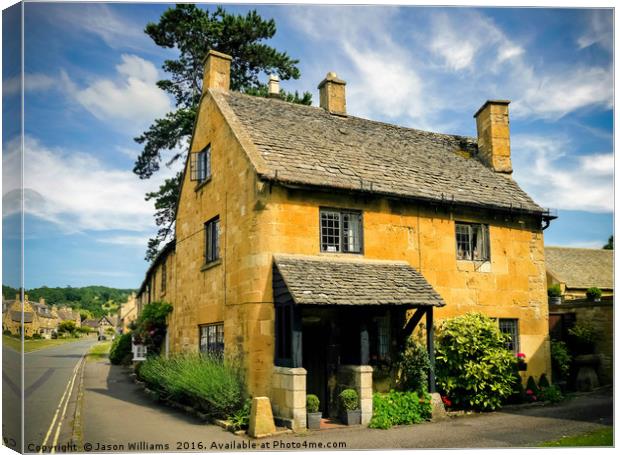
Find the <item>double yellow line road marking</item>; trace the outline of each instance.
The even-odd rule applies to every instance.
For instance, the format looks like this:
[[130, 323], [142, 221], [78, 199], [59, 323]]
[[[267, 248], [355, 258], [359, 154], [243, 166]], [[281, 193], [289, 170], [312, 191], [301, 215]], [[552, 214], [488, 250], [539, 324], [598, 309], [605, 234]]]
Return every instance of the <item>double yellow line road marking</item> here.
[[73, 370], [70, 380], [69, 380], [58, 405], [48, 430], [42, 443], [39, 453], [42, 453], [51, 437], [53, 432], [54, 434], [51, 444], [51, 453], [55, 453], [63, 422], [65, 418], [69, 401], [72, 395], [73, 389], [81, 367], [86, 356], [83, 356], [77, 363]]

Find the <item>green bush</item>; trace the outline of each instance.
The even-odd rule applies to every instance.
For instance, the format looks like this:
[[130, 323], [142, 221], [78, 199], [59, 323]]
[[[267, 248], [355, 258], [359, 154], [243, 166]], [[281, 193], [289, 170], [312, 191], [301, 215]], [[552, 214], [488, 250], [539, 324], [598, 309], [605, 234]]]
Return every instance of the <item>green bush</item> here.
[[557, 372], [562, 379], [566, 379], [569, 375], [572, 359], [568, 349], [565, 342], [559, 341], [551, 341], [551, 356], [552, 366], [555, 372]]
[[543, 373], [540, 377], [538, 383], [538, 388], [541, 389], [541, 390], [550, 386], [550, 384], [545, 373]]
[[147, 356], [155, 356], [159, 354], [166, 334], [166, 320], [167, 316], [172, 310], [172, 306], [168, 303], [161, 301], [146, 304], [135, 323], [135, 327], [133, 331], [135, 342], [145, 345], [147, 349]]
[[42, 338], [41, 334], [37, 333], [35, 333], [32, 335], [32, 339], [42, 339]]
[[547, 401], [553, 403], [557, 403], [563, 400], [563, 396], [559, 388], [555, 385], [551, 385], [540, 390], [539, 397], [540, 401]]
[[344, 411], [351, 411], [355, 410], [359, 408], [359, 400], [358, 395], [356, 390], [352, 389], [344, 389], [338, 396], [341, 409]]
[[586, 295], [587, 299], [593, 301], [597, 299], [600, 299], [602, 295], [602, 292], [600, 288], [596, 287], [591, 287], [586, 290]]
[[428, 390], [428, 376], [430, 368], [430, 361], [425, 347], [411, 338], [409, 338], [405, 347], [398, 360], [397, 367], [400, 374], [398, 385], [401, 390], [424, 392]]
[[595, 345], [598, 340], [600, 335], [590, 320], [580, 320], [568, 331], [570, 338], [570, 344], [574, 349], [576, 354], [589, 354], [594, 352]]
[[526, 384], [526, 391], [529, 390], [531, 391], [533, 395], [537, 397], [539, 394], [539, 389], [533, 377], [529, 376], [527, 381]]
[[515, 379], [514, 372], [516, 359], [513, 353], [506, 348], [507, 336], [501, 333], [496, 322], [484, 315], [477, 313], [469, 313], [443, 322], [437, 331], [436, 352], [436, 371], [437, 383], [442, 393], [449, 398], [455, 407], [483, 410], [492, 410], [498, 408], [503, 400], [510, 396]]
[[127, 364], [131, 363], [132, 357], [132, 335], [128, 333], [117, 336], [114, 340], [110, 349], [109, 359], [112, 364], [118, 365], [123, 364]]
[[404, 392], [399, 392], [391, 390], [388, 394], [377, 393], [373, 394], [373, 416], [369, 424], [370, 428], [388, 429], [395, 425], [406, 425], [418, 423], [431, 418], [432, 411], [431, 398], [428, 393]]
[[315, 413], [319, 411], [320, 401], [318, 397], [316, 395], [312, 394], [308, 394], [306, 397], [306, 408], [308, 413]]
[[162, 397], [193, 406], [211, 417], [225, 419], [242, 409], [246, 395], [243, 377], [240, 367], [234, 362], [227, 362], [220, 358], [195, 354], [175, 355], [168, 358], [156, 357], [151, 357], [141, 365], [138, 376], [152, 389], [158, 392]]
[[76, 325], [74, 321], [68, 320], [64, 321], [63, 321], [59, 324], [57, 329], [58, 333], [66, 333], [71, 334], [75, 333], [76, 329]]
[[251, 399], [247, 398], [244, 402], [242, 407], [231, 415], [228, 419], [231, 423], [234, 431], [245, 429], [249, 428], [249, 424], [251, 409]]
[[561, 289], [559, 284], [557, 284], [549, 287], [547, 291], [549, 297], [560, 297], [561, 295]]
[[12, 334], [12, 332], [10, 330], [6, 329], [4, 330], [3, 331], [3, 335], [11, 336]]

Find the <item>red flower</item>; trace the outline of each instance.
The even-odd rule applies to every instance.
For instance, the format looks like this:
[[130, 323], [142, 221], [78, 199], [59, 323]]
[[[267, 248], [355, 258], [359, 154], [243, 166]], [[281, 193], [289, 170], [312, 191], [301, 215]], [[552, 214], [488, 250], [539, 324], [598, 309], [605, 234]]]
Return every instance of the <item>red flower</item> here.
[[527, 389], [526, 392], [526, 394], [531, 395], [533, 395], [533, 391], [531, 389]]
[[447, 407], [451, 407], [452, 405], [452, 404], [448, 397], [444, 396], [441, 397], [443, 404]]
[[525, 357], [526, 357], [524, 353], [519, 353], [516, 355], [518, 359], [525, 359]]

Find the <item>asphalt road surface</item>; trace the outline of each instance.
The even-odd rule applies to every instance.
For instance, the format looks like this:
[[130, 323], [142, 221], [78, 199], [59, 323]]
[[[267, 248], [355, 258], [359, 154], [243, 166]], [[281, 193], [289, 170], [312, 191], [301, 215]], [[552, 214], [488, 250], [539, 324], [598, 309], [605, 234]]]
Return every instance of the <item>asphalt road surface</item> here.
[[[48, 446], [43, 452], [53, 452], [52, 446], [68, 443], [71, 436], [74, 411], [79, 378], [78, 371], [82, 359], [89, 349], [96, 341], [92, 339], [87, 339], [26, 353], [24, 357], [24, 451], [30, 453], [42, 451], [41, 446]], [[5, 368], [10, 365], [19, 367], [19, 355], [6, 347], [3, 352], [5, 364]], [[5, 426], [10, 425], [14, 429], [16, 419], [9, 418], [12, 414], [19, 415], [10, 411], [5, 415]], [[19, 391], [19, 387], [9, 387], [14, 394]], [[6, 422], [8, 417], [11, 422]], [[15, 403], [14, 399], [10, 402]]]

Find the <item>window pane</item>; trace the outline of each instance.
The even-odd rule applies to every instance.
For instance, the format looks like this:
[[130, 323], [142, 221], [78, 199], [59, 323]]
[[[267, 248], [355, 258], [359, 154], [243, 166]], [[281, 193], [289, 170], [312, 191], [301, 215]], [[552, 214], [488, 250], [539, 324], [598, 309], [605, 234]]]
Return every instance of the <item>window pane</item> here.
[[469, 225], [465, 224], [456, 224], [456, 230], [457, 252], [457, 259], [464, 260], [469, 260], [472, 258], [470, 234], [471, 230]]
[[361, 213], [344, 212], [342, 215], [343, 233], [343, 251], [359, 253], [361, 250]]
[[205, 180], [211, 177], [211, 149], [209, 145], [205, 150], [204, 154], [204, 158], [205, 176]]
[[332, 211], [321, 211], [321, 251], [334, 252], [340, 252], [340, 213]]
[[518, 319], [499, 319], [499, 327], [501, 332], [508, 335], [509, 339], [506, 343], [506, 348], [518, 354], [519, 350], [519, 344], [518, 323]]

